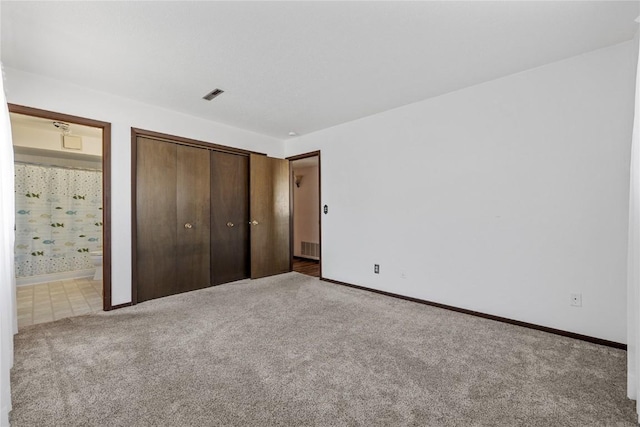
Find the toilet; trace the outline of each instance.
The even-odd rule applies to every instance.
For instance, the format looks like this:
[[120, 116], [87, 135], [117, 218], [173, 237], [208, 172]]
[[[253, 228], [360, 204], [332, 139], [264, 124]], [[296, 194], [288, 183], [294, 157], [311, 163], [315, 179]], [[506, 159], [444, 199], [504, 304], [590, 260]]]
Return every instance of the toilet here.
[[102, 280], [103, 278], [103, 269], [102, 267], [103, 255], [102, 251], [93, 251], [95, 252], [90, 252], [90, 255], [92, 262], [96, 269], [93, 279], [94, 281], [97, 280]]

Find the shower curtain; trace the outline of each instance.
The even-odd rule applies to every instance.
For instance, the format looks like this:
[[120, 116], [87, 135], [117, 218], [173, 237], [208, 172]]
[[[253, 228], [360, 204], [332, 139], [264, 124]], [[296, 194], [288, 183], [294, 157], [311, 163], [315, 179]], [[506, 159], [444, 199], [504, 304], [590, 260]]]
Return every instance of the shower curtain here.
[[102, 250], [102, 172], [98, 171], [29, 164], [15, 162], [16, 214], [15, 269], [16, 277], [24, 277], [87, 269], [93, 268], [89, 254], [93, 251]]

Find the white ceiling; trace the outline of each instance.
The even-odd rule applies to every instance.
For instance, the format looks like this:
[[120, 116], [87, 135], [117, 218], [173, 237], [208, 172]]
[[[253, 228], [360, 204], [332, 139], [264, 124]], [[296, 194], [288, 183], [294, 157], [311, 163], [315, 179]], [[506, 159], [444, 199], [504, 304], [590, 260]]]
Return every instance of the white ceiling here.
[[[6, 66], [51, 77], [283, 139], [288, 138], [289, 130], [304, 134], [631, 39], [637, 29], [638, 1], [454, 2], [1, 2], [2, 60]], [[213, 88], [222, 88], [226, 92], [210, 103], [200, 98]]]

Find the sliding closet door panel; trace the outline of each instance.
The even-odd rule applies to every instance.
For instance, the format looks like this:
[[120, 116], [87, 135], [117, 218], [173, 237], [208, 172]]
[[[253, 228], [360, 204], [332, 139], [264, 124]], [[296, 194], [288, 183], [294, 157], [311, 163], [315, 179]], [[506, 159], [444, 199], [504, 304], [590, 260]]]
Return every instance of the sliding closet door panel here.
[[278, 274], [290, 271], [290, 221], [289, 184], [289, 165], [287, 160], [271, 158], [265, 156], [250, 154], [250, 197], [251, 245], [251, 278], [258, 278]]
[[208, 150], [187, 146], [177, 145], [177, 195], [177, 273], [176, 292], [183, 292], [210, 286], [210, 220], [210, 159]]
[[249, 277], [249, 209], [248, 172], [249, 162], [248, 157], [220, 152], [211, 151], [211, 205], [212, 223], [211, 230], [212, 252], [211, 264], [212, 268], [212, 284], [221, 284]]
[[137, 163], [136, 188], [137, 220], [137, 302], [173, 294], [177, 275], [176, 266], [176, 245], [177, 241], [176, 228], [176, 145], [143, 138], [137, 138]]

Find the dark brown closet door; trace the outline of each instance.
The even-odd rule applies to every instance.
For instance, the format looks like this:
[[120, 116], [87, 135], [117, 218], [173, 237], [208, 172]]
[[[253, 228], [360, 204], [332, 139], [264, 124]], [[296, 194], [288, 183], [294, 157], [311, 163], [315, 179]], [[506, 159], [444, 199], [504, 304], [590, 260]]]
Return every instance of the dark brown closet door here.
[[289, 165], [287, 160], [271, 158], [263, 155], [250, 154], [250, 220], [252, 224], [250, 228], [251, 238], [251, 278], [258, 278], [282, 273], [290, 271], [290, 213], [289, 190]]
[[211, 232], [212, 251], [211, 264], [212, 283], [216, 285], [242, 279], [249, 277], [249, 197], [248, 188], [249, 160], [247, 156], [236, 155], [227, 153], [211, 151], [211, 213], [212, 217]]
[[140, 302], [173, 294], [177, 277], [176, 262], [176, 248], [177, 240], [176, 223], [177, 219], [176, 198], [176, 145], [138, 137], [136, 160], [137, 164], [136, 183], [137, 228], [136, 235], [137, 243], [136, 248], [137, 266], [136, 270], [137, 288], [137, 302]]
[[211, 251], [210, 238], [210, 190], [211, 186], [209, 150], [186, 146], [177, 145], [177, 166], [176, 171], [177, 191], [176, 195], [177, 203], [177, 245], [176, 250], [177, 268], [177, 279], [175, 293], [190, 291], [210, 286], [210, 255]]

